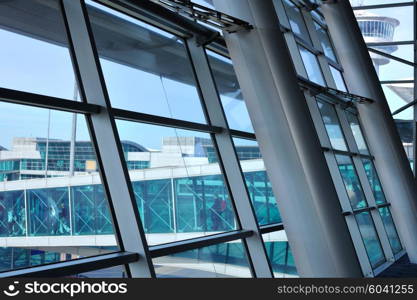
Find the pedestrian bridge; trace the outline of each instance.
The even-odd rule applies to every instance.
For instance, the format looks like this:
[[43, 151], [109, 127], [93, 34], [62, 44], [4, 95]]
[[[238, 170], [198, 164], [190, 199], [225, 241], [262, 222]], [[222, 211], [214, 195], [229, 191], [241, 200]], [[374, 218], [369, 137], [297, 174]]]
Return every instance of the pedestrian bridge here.
[[[18, 247], [48, 250], [57, 250], [62, 247], [74, 254], [81, 255], [85, 252], [94, 252], [101, 253], [116, 245], [110, 212], [99, 174], [95, 173], [63, 177], [58, 177], [0, 182], [0, 247]], [[209, 235], [237, 229], [231, 203], [218, 164], [208, 164], [189, 167], [169, 167], [135, 170], [129, 172], [141, 218], [149, 244], [153, 245]], [[279, 223], [281, 220], [271, 188], [261, 159], [241, 161], [249, 192], [260, 224]], [[220, 199], [224, 204], [220, 211], [215, 202]], [[276, 240], [286, 241], [286, 237], [281, 235]]]

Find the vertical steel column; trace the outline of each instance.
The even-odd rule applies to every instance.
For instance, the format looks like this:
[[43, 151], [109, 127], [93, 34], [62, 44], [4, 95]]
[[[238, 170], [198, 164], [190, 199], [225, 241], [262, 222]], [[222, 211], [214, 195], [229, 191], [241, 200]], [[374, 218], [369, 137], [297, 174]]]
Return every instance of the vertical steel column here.
[[[413, 5], [413, 16], [414, 34], [413, 38], [414, 38], [413, 48], [414, 60], [414, 64], [415, 64], [413, 68], [414, 70], [413, 74], [414, 76], [413, 99], [413, 101], [417, 99], [417, 83], [416, 85], [417, 77], [417, 22], [417, 1], [415, 0], [414, 0]], [[413, 161], [413, 173], [416, 178], [417, 172], [416, 168], [417, 154], [417, 108], [415, 104], [413, 107], [413, 155], [412, 153]]]
[[[241, 223], [242, 229], [253, 231], [254, 234], [246, 240], [248, 251], [248, 256], [252, 263], [254, 275], [258, 277], [266, 278], [273, 277], [262, 237], [255, 214], [247, 189], [245, 181], [232, 139], [228, 130], [221, 133], [215, 133], [215, 139], [221, 156], [227, 179], [228, 180], [235, 204], [237, 216]], [[210, 121], [211, 125], [218, 126], [224, 128], [228, 127], [216, 86], [213, 79], [204, 48], [197, 45], [195, 38], [188, 42], [190, 53], [194, 66]]]
[[291, 248], [293, 252], [298, 273], [304, 277], [358, 277], [362, 275], [350, 235], [343, 217], [337, 195], [305, 98], [298, 85], [298, 81], [292, 61], [282, 33], [272, 0], [232, 0], [226, 1], [214, 0], [217, 9], [246, 21], [253, 25], [254, 29], [249, 32], [242, 32], [225, 35], [226, 40], [253, 124], [265, 164], [277, 201]]
[[406, 250], [412, 263], [417, 263], [417, 187], [406, 155], [402, 148], [402, 144], [384, 94], [360, 31], [353, 12], [348, 1], [326, 1], [322, 6], [322, 11], [324, 15], [337, 52], [344, 70], [345, 77], [349, 90], [354, 93], [376, 100], [371, 104], [359, 104], [357, 108], [370, 149], [375, 158], [375, 165], [387, 198], [392, 203], [392, 214]]
[[144, 231], [141, 223], [133, 189], [129, 179], [128, 171], [124, 161], [124, 157], [116, 126], [115, 121], [109, 109], [110, 103], [99, 61], [84, 1], [80, 0], [63, 0], [63, 8], [70, 40], [72, 44], [74, 64], [78, 69], [82, 90], [83, 98], [86, 102], [102, 106], [101, 113], [91, 115], [88, 119], [91, 132], [96, 141], [98, 155], [103, 182], [110, 197], [109, 204], [112, 211], [119, 244], [122, 250], [139, 253], [141, 257], [139, 261], [128, 265], [131, 277], [154, 277], [155, 275], [151, 259], [149, 255]]

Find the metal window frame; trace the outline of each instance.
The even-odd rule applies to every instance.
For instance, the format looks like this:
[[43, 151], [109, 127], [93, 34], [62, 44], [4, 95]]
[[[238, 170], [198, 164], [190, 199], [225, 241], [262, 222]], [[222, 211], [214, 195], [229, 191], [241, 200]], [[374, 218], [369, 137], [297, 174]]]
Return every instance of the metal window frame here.
[[[345, 216], [346, 223], [352, 239], [363, 274], [367, 277], [373, 277], [374, 275], [364, 244], [362, 240], [358, 225], [353, 215], [352, 207], [341, 175], [339, 171], [337, 162], [333, 151], [323, 151], [324, 155], [334, 183], [339, 199], [341, 207], [341, 214]], [[331, 142], [322, 119], [322, 117], [317, 104], [317, 99], [307, 93], [305, 94], [312, 117], [314, 123], [322, 146], [328, 149], [332, 149]]]
[[144, 230], [141, 223], [133, 189], [130, 183], [128, 171], [124, 161], [124, 155], [114, 119], [110, 109], [110, 102], [103, 76], [86, 6], [83, 0], [61, 0], [62, 9], [67, 30], [74, 67], [78, 79], [82, 97], [87, 103], [100, 104], [103, 108], [101, 112], [87, 117], [92, 138], [94, 142], [100, 168], [103, 185], [106, 192], [119, 246], [122, 251], [128, 251], [138, 253], [143, 259], [126, 265], [126, 270], [129, 276], [138, 277], [156, 277], [148, 250]]
[[[404, 250], [395, 255], [392, 251], [384, 225], [378, 211], [379, 208], [390, 206], [389, 202], [377, 205], [367, 176], [363, 165], [362, 158], [367, 158], [374, 162], [373, 155], [365, 155], [360, 153], [349, 124], [345, 112], [346, 108], [336, 101], [333, 103], [327, 99], [325, 101], [332, 105], [336, 112], [343, 135], [349, 150], [343, 151], [332, 149], [329, 137], [323, 123], [315, 98], [310, 96], [308, 99], [310, 110], [324, 150], [324, 154], [331, 170], [332, 176], [335, 183], [343, 211], [342, 213], [345, 217], [354, 242], [363, 271], [366, 276], [376, 276], [392, 264], [405, 253]], [[335, 158], [336, 154], [349, 156], [355, 168], [358, 179], [362, 187], [363, 193], [368, 205], [360, 209], [352, 209], [340, 173], [333, 170], [338, 168]], [[356, 222], [355, 215], [362, 212], [369, 212], [375, 228], [386, 261], [374, 269], [372, 269], [370, 262], [365, 259], [368, 255], [365, 249], [362, 239], [358, 224]], [[367, 255], [362, 257], [363, 253]], [[364, 137], [366, 143], [366, 137]]]
[[[241, 167], [231, 135], [229, 130], [219, 133], [213, 134], [215, 144], [216, 144], [221, 167], [227, 183], [229, 187], [229, 191], [235, 207], [236, 217], [240, 225], [242, 230], [250, 230], [254, 234], [244, 240], [248, 257], [254, 277], [269, 278], [273, 278], [272, 269], [269, 261], [249, 194]], [[228, 124], [226, 118], [208, 60], [207, 55], [204, 48], [199, 45], [198, 40], [194, 38], [186, 41], [188, 48], [198, 85], [201, 92], [209, 123], [215, 126], [223, 128], [228, 128]]]
[[[417, 146], [417, 110], [415, 106], [417, 103], [417, 87], [415, 83], [417, 76], [417, 30], [415, 29], [417, 22], [417, 0], [401, 3], [391, 3], [372, 5], [370, 5], [351, 7], [355, 10], [365, 10], [391, 8], [408, 7], [413, 10], [413, 19], [414, 27], [413, 40], [402, 41], [382, 42], [367, 43], [368, 49], [369, 51], [396, 61], [406, 64], [414, 68], [414, 80], [394, 80], [380, 81], [381, 85], [385, 84], [406, 83], [414, 83], [413, 95], [415, 100], [392, 112], [393, 117], [394, 116], [402, 112], [408, 108], [412, 107], [414, 108], [413, 117], [413, 145]], [[414, 58], [412, 63], [408, 61], [368, 47], [383, 46], [390, 46], [392, 45], [414, 45]], [[417, 160], [417, 150], [415, 146], [413, 152], [413, 158], [414, 164]], [[417, 176], [417, 171], [415, 166], [413, 170], [415, 176]]]

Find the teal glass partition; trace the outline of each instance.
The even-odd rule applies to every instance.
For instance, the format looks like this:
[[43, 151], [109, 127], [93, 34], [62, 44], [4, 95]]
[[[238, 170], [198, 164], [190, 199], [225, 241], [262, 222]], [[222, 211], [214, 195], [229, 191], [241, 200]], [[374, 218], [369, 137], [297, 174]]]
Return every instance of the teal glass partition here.
[[24, 191], [10, 191], [6, 192], [0, 192], [0, 236], [6, 237], [7, 236], [22, 236], [26, 234], [26, 217], [24, 197]]
[[214, 175], [212, 176], [207, 176], [187, 178], [175, 179], [175, 199], [177, 211], [176, 215], [178, 224], [178, 232], [194, 232], [205, 231], [203, 232], [230, 231], [236, 229], [233, 211], [230, 201], [228, 201], [228, 194], [221, 175]]
[[108, 234], [113, 234], [113, 228], [108, 203], [105, 197], [103, 187], [102, 185], [89, 185], [85, 186], [71, 187], [71, 200], [72, 208], [71, 206], [72, 216], [72, 231], [74, 235], [85, 235]]
[[363, 212], [355, 215], [356, 220], [358, 224], [359, 228], [365, 247], [367, 253], [371, 264], [373, 269], [375, 269], [386, 261], [385, 258], [373, 221], [369, 212]]
[[350, 156], [342, 155], [336, 155], [336, 159], [338, 164], [339, 170], [341, 175], [349, 198], [353, 209], [358, 209], [363, 208], [368, 206], [362, 187], [357, 174], [356, 169]]
[[69, 217], [69, 197], [68, 188], [63, 187], [61, 188], [39, 189], [33, 190], [29, 190], [27, 194], [28, 200], [29, 230], [29, 236], [69, 235], [71, 234]]
[[[110, 235], [114, 234], [111, 215], [102, 184], [75, 186], [0, 192], [0, 236], [8, 237], [13, 236], [104, 235]], [[136, 181], [132, 182], [140, 216], [147, 234], [162, 233], [203, 233], [231, 231], [237, 229], [237, 224], [234, 217], [233, 208], [228, 196], [227, 189], [221, 175], [207, 175], [201, 176]], [[272, 190], [270, 182], [265, 171], [244, 172], [248, 189], [259, 224], [263, 225], [280, 223], [281, 219]], [[25, 194], [27, 199], [27, 210], [25, 204]], [[26, 214], [29, 220], [26, 226]]]
[[257, 219], [260, 225], [264, 225], [278, 223], [282, 222], [275, 197], [273, 193], [271, 184], [267, 175], [266, 171], [260, 171], [256, 172], [245, 172], [244, 175], [246, 180], [246, 184], [249, 192], [250, 197], [252, 201]]
[[384, 227], [386, 231], [390, 245], [394, 254], [398, 253], [403, 249], [396, 229], [391, 215], [390, 209], [387, 207], [383, 207], [378, 209], [380, 215], [384, 225]]
[[143, 225], [146, 233], [165, 233], [174, 232], [174, 224], [172, 204], [172, 188], [170, 179], [163, 180], [141, 181], [132, 182], [137, 204]]

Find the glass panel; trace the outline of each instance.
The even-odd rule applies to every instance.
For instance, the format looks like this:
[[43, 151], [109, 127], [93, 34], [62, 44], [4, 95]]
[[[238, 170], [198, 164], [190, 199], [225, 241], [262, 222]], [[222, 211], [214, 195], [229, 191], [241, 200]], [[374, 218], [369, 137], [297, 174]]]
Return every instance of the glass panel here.
[[339, 170], [343, 180], [350, 202], [353, 210], [362, 208], [367, 207], [367, 203], [355, 168], [353, 164], [352, 160], [349, 156], [341, 155], [336, 155], [336, 160], [338, 164]]
[[379, 213], [382, 219], [392, 250], [394, 254], [398, 253], [402, 250], [402, 246], [398, 236], [398, 234], [393, 221], [390, 211], [388, 207], [382, 207], [384, 208], [379, 208]]
[[292, 31], [304, 40], [308, 42], [309, 43], [311, 43], [311, 41], [307, 28], [300, 10], [292, 1], [288, 0], [283, 0], [284, 7], [288, 17], [291, 28]]
[[43, 189], [29, 190], [27, 195], [28, 199], [29, 225], [29, 235], [34, 236], [46, 236], [67, 235], [71, 234], [69, 215], [69, 201], [68, 188]]
[[308, 79], [315, 83], [320, 85], [325, 86], [325, 84], [321, 70], [316, 56], [305, 48], [301, 46], [299, 46], [299, 50], [308, 76]]
[[179, 38], [149, 25], [88, 0], [88, 11], [110, 99], [113, 107], [166, 117], [202, 123], [206, 122], [197, 89], [191, 65], [184, 42]]
[[[0, 235], [3, 239], [14, 237], [12, 241], [8, 239], [8, 248], [4, 249], [4, 256], [16, 255], [21, 258], [7, 258], [3, 261], [5, 269], [9, 269], [11, 264], [22, 267], [50, 262], [61, 261], [110, 252], [118, 250], [107, 200], [102, 186], [95, 153], [84, 116], [71, 113], [0, 102], [0, 127], [2, 131], [0, 137], [0, 220]], [[45, 247], [57, 248], [57, 254], [30, 249], [41, 249]], [[13, 250], [13, 246], [28, 248], [23, 251]], [[80, 239], [79, 235], [89, 235], [88, 239]]]
[[7, 247], [9, 248], [0, 247], [0, 272], [10, 271], [15, 269], [26, 268], [43, 264], [52, 263], [69, 260], [76, 258], [77, 257], [67, 253], [50, 252], [32, 249], [19, 248]]
[[386, 201], [382, 188], [379, 178], [373, 163], [370, 159], [362, 159], [362, 160], [365, 170], [367, 176], [377, 205], [381, 204], [386, 203]]
[[347, 119], [349, 123], [351, 129], [357, 146], [360, 154], [369, 155], [369, 153], [368, 148], [363, 135], [359, 120], [357, 116], [352, 113], [348, 112], [346, 112]]
[[112, 234], [113, 232], [112, 222], [110, 214], [110, 210], [104, 192], [102, 185], [88, 185], [84, 186], [71, 187], [72, 207], [72, 217], [73, 235], [89, 235]]
[[355, 218], [358, 224], [359, 228], [372, 268], [374, 269], [386, 261], [384, 256], [380, 242], [378, 237], [376, 231], [373, 221], [369, 212], [363, 212], [355, 215]]
[[0, 78], [0, 86], [6, 88], [44, 95], [77, 100], [77, 90], [75, 82], [75, 77], [68, 47], [68, 43], [60, 7], [60, 1], [54, 0], [35, 1], [19, 0], [12, 1], [0, 1], [0, 40], [2, 41], [0, 49], [0, 63], [1, 67]]
[[[395, 9], [389, 8], [359, 10], [355, 10], [355, 14], [361, 28], [366, 43], [374, 42], [407, 41], [413, 40], [414, 31], [413, 30], [414, 26], [413, 21], [413, 10], [412, 6], [406, 6], [402, 7], [395, 7]], [[385, 24], [385, 30], [380, 30], [380, 26], [375, 25], [379, 23]]]
[[331, 66], [329, 66], [334, 80], [336, 85], [336, 88], [341, 91], [346, 92], [347, 92], [347, 89], [341, 72], [335, 68]]
[[232, 129], [254, 133], [254, 132], [244, 99], [233, 67], [232, 61], [229, 59], [207, 50], [208, 59], [218, 91], [219, 92], [223, 108], [230, 128]]
[[265, 169], [264, 163], [257, 142], [243, 139], [233, 138], [235, 146], [245, 178], [247, 187], [255, 212], [259, 225], [263, 225], [282, 222], [280, 214], [277, 205], [276, 199], [273, 194], [272, 187]]
[[[326, 29], [324, 29], [321, 25], [316, 22], [314, 22], [315, 28], [320, 42], [323, 50], [326, 56], [334, 61], [338, 62], [337, 61], [334, 51], [332, 43], [331, 43], [329, 35]], [[319, 16], [321, 15], [315, 14]]]
[[[414, 83], [392, 83], [390, 84], [383, 84], [382, 87], [389, 105], [391, 112], [395, 111], [414, 100]], [[394, 118], [398, 119], [407, 120], [413, 120], [413, 108], [411, 107], [395, 115]]]
[[26, 236], [26, 221], [25, 200], [25, 196], [24, 191], [8, 191], [6, 192], [0, 192], [0, 236], [4, 237], [19, 236]]
[[128, 162], [137, 161], [145, 161], [147, 166], [142, 169], [130, 169], [130, 176], [136, 196], [137, 203], [148, 240], [149, 245], [171, 242], [176, 240], [212, 234], [236, 229], [236, 223], [232, 206], [217, 158], [216, 150], [209, 134], [146, 124], [122, 121], [116, 121], [119, 133], [122, 140], [131, 144], [132, 148], [125, 152], [125, 157]]
[[156, 275], [159, 278], [222, 278], [245, 277], [251, 277], [251, 273], [249, 267], [245, 251], [241, 240], [224, 243], [171, 255], [161, 257], [153, 259]]
[[291, 250], [284, 230], [274, 232], [262, 235], [267, 253], [270, 262], [273, 270], [274, 278], [289, 278], [298, 277], [298, 275]]
[[318, 106], [327, 132], [331, 143], [332, 147], [337, 150], [348, 151], [348, 150], [342, 130], [340, 124], [336, 111], [333, 105], [321, 101], [317, 101]]
[[[413, 63], [414, 61], [414, 46], [412, 45], [391, 45], [387, 46], [374, 46], [368, 47], [394, 56], [395, 56], [402, 59], [408, 60], [408, 61]], [[371, 56], [371, 58], [376, 59], [384, 60], [388, 60], [387, 58], [372, 52], [370, 52]]]
[[414, 76], [414, 68], [408, 65], [397, 61], [392, 59], [386, 58], [376, 54], [380, 58], [376, 59], [375, 55], [370, 52], [371, 58], [373, 58], [374, 65], [378, 74], [380, 82], [381, 81], [407, 80], [413, 80]]
[[[0, 109], [1, 113], [0, 126], [3, 130], [0, 136], [0, 175], [0, 181], [9, 181], [25, 179], [52, 177], [64, 177], [74, 175], [98, 174], [95, 152], [89, 136], [87, 125], [83, 116], [76, 114], [18, 105], [0, 102]], [[69, 164], [73, 160], [73, 165]]]

